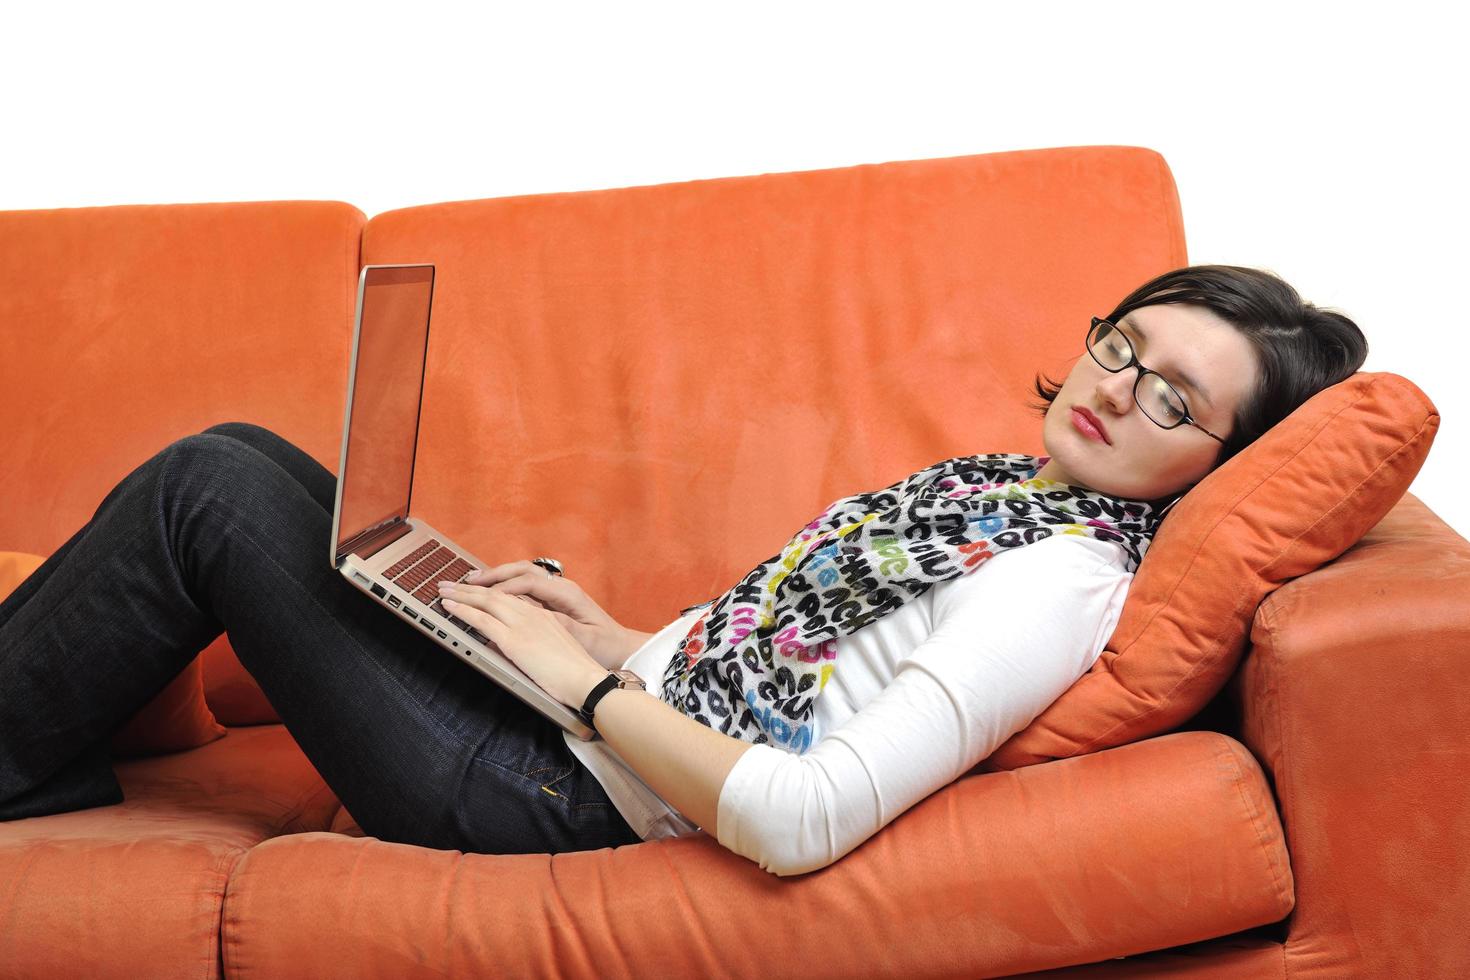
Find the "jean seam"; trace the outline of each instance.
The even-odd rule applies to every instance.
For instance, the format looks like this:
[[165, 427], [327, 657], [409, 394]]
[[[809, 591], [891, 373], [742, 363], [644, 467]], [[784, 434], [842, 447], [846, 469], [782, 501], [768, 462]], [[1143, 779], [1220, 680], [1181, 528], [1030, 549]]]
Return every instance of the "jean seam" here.
[[[476, 761], [484, 762], [502, 770], [532, 781], [543, 788], [549, 789], [555, 785], [571, 776], [575, 771], [576, 767], [575, 763], [564, 766], [546, 766], [531, 770], [526, 773], [517, 773], [512, 769], [498, 764], [490, 760], [477, 757]], [[591, 802], [587, 803], [569, 802], [568, 806], [575, 809], [586, 808], [604, 808], [614, 805], [610, 802]], [[539, 773], [560, 770], [565, 769], [561, 774], [546, 782], [542, 782], [534, 777]], [[558, 794], [561, 798], [571, 800], [564, 794]]]
[[566, 771], [551, 782], [557, 782], [569, 775], [574, 771], [575, 766], [557, 766], [553, 765], [535, 769], [523, 774], [528, 778], [532, 778], [538, 773], [560, 769], [564, 768]]
[[[546, 767], [532, 770], [528, 773], [520, 772], [515, 768], [504, 765], [492, 759], [477, 755], [472, 758], [472, 763], [480, 763], [491, 766], [502, 772], [530, 781], [538, 786], [545, 786], [550, 785], [535, 778], [534, 774], [549, 769], [563, 768], [558, 766]], [[570, 766], [565, 774], [550, 782], [555, 783], [571, 775], [576, 767]]]

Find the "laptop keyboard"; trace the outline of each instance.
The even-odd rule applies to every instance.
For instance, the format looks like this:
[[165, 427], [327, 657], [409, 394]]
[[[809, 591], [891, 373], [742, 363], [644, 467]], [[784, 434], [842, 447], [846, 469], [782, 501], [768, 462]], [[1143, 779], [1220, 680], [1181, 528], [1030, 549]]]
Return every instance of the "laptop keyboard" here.
[[436, 539], [431, 539], [398, 561], [382, 574], [419, 601], [428, 604], [438, 596], [437, 586], [440, 581], [459, 582], [468, 573], [476, 569], [451, 549], [443, 545]]
[[473, 565], [436, 539], [431, 539], [384, 571], [383, 575], [424, 605], [483, 642], [490, 641], [466, 622], [449, 613], [441, 604], [437, 586], [441, 581], [460, 582], [468, 574], [476, 570]]

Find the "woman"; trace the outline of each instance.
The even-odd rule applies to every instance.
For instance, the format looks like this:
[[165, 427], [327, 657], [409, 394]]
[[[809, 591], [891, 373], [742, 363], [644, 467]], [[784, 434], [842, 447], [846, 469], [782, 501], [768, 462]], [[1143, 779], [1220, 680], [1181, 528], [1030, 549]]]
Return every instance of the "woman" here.
[[[576, 740], [366, 598], [321, 560], [330, 529], [336, 479], [300, 449], [258, 426], [227, 422], [169, 445], [121, 481], [86, 524], [0, 605], [0, 820], [120, 803], [108, 738], [223, 630], [299, 745], [366, 833], [383, 839], [479, 853], [559, 853], [703, 831], [775, 874], [804, 873], [837, 860], [913, 804], [971, 768], [1085, 674], [1111, 634], [1136, 567], [1169, 505], [1315, 393], [1360, 369], [1367, 343], [1351, 319], [1302, 302], [1292, 287], [1264, 271], [1205, 265], [1171, 271], [1141, 286], [1087, 332], [1087, 344], [1063, 385], [1038, 383], [1047, 457], [997, 453], [944, 460], [884, 489], [839, 499], [721, 597], [690, 609], [655, 635], [625, 629], [546, 560], [511, 562], [444, 585], [445, 602], [565, 705], [591, 708], [601, 741]], [[612, 668], [631, 668], [649, 690], [605, 689]]]

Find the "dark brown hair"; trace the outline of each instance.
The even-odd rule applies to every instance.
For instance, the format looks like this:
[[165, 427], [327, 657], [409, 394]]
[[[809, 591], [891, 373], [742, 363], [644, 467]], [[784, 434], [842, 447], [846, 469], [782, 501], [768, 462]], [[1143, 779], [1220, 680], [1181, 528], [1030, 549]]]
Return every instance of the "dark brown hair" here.
[[[1258, 382], [1233, 417], [1231, 431], [1221, 446], [1212, 470], [1225, 463], [1317, 393], [1354, 375], [1364, 363], [1368, 350], [1367, 340], [1355, 322], [1341, 313], [1305, 302], [1291, 285], [1269, 271], [1230, 265], [1202, 265], [1181, 268], [1162, 274], [1130, 292], [1106, 318], [1112, 322], [1143, 306], [1166, 304], [1194, 305], [1210, 310], [1239, 330], [1253, 346], [1260, 369]], [[1042, 402], [1030, 404], [1044, 419], [1062, 385], [1038, 373], [1034, 384]]]

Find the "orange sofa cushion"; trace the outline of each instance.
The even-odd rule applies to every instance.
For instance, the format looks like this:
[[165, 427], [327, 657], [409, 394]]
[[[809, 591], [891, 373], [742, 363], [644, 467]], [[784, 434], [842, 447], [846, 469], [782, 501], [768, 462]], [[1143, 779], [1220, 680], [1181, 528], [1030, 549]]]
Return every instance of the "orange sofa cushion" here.
[[1393, 373], [1359, 373], [1313, 397], [1256, 442], [1201, 481], [1169, 513], [1138, 568], [1116, 630], [1092, 668], [1048, 708], [977, 767], [977, 771], [1004, 770], [1089, 753], [1171, 731], [1200, 711], [1237, 670], [1257, 607], [1276, 587], [1332, 561], [1357, 542], [1402, 498], [1426, 458], [1440, 422], [1436, 407], [1415, 384]]
[[[696, 977], [800, 974], [804, 964], [820, 977], [998, 977], [1169, 947], [1280, 919], [1293, 910], [1295, 886], [1286, 838], [1258, 763], [1240, 743], [1216, 732], [1183, 732], [1048, 766], [964, 779], [921, 801], [837, 864], [808, 874], [777, 879], [703, 834], [618, 847], [554, 854], [475, 854], [317, 832], [279, 836], [252, 849], [233, 870], [220, 927], [225, 976], [244, 978], [341, 976], [470, 977]], [[736, 958], [757, 916], [764, 922], [794, 911], [801, 921], [764, 931], [755, 957]], [[1223, 967], [1210, 974], [1196, 966], [1190, 977], [1266, 975]]]
[[232, 869], [252, 847], [273, 836], [324, 831], [341, 805], [283, 725], [238, 729], [200, 749], [151, 758], [119, 761], [115, 768], [125, 799], [117, 804], [0, 823], [0, 977], [217, 977], [221, 918]]
[[[157, 695], [112, 736], [111, 748], [114, 758], [129, 758], [172, 753], [203, 746], [225, 735], [227, 730], [218, 723], [205, 698], [201, 661], [197, 657]], [[44, 557], [18, 552], [0, 552], [0, 599], [8, 596], [45, 561]]]

